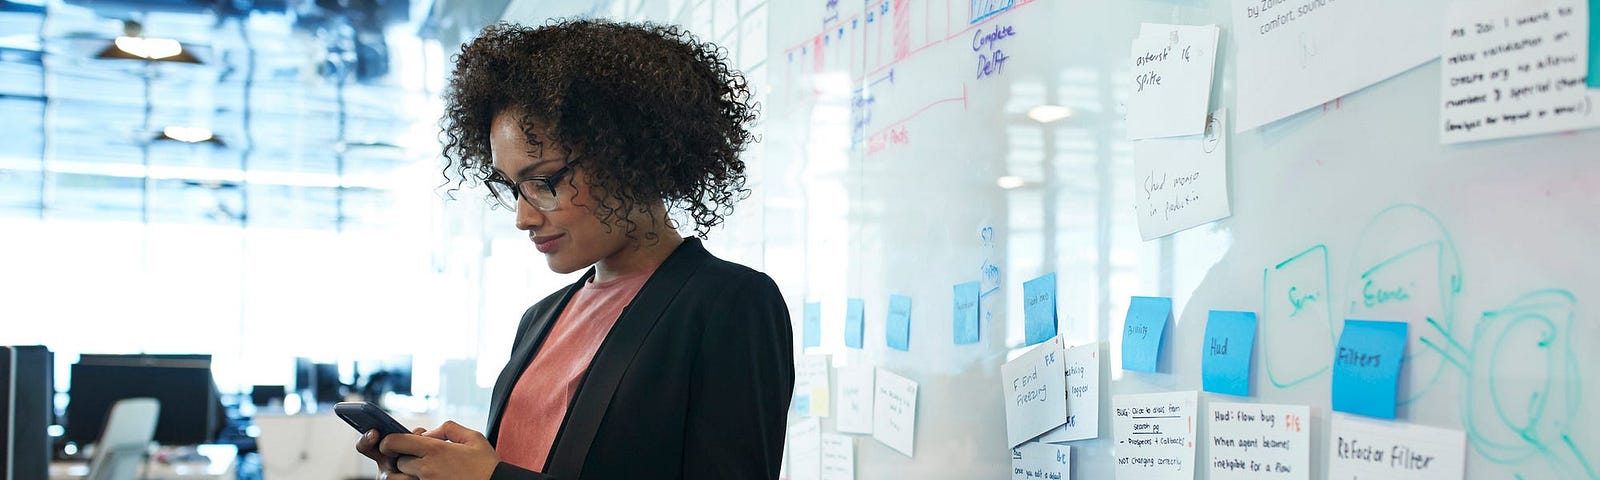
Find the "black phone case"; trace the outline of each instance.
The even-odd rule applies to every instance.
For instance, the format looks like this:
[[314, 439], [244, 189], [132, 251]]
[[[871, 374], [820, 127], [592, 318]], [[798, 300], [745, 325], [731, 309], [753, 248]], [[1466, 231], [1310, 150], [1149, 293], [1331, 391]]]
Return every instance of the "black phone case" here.
[[334, 410], [337, 415], [359, 432], [364, 434], [374, 429], [378, 430], [380, 438], [385, 435], [396, 433], [410, 433], [410, 431], [377, 406], [363, 402], [342, 402], [335, 405]]

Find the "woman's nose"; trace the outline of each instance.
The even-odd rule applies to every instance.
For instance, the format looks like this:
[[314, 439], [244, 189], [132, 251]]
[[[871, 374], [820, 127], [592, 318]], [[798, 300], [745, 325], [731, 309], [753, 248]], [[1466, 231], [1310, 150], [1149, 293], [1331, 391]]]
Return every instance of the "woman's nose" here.
[[527, 201], [523, 199], [517, 200], [516, 217], [516, 227], [521, 230], [530, 231], [535, 229], [542, 225], [546, 219], [544, 212], [534, 207]]

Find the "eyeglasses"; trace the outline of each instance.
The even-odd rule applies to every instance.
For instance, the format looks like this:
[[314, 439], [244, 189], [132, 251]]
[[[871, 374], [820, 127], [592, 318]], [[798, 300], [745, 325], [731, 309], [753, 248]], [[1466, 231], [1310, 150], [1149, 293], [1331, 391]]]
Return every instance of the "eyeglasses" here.
[[559, 198], [556, 193], [556, 186], [560, 179], [572, 169], [573, 163], [569, 162], [560, 169], [548, 175], [530, 177], [514, 183], [508, 181], [498, 175], [485, 181], [492, 195], [499, 205], [514, 212], [518, 199], [526, 200], [530, 206], [542, 211], [554, 210], [559, 204]]

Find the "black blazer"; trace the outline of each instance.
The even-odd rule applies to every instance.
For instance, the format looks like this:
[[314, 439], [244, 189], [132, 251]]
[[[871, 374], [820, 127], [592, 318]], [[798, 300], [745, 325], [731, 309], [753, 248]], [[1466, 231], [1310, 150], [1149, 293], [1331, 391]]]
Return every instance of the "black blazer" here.
[[[792, 331], [788, 310], [775, 283], [764, 273], [711, 256], [696, 238], [686, 239], [653, 273], [602, 342], [581, 381], [556, 436], [543, 474], [501, 462], [491, 479], [734, 479], [777, 478], [785, 435], [786, 417], [794, 382]], [[549, 296], [527, 310], [518, 329], [512, 353], [493, 390], [487, 434], [492, 444], [501, 430], [519, 427], [501, 422], [509, 395], [572, 294], [595, 273], [592, 268], [580, 281]]]

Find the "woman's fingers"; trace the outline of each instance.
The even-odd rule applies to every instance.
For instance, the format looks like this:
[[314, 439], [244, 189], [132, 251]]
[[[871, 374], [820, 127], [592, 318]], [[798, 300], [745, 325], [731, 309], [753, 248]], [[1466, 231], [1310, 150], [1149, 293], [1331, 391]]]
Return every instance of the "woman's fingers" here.
[[383, 459], [383, 455], [379, 452], [379, 442], [376, 430], [371, 430], [359, 437], [355, 447], [357, 451], [372, 460], [382, 463]]

